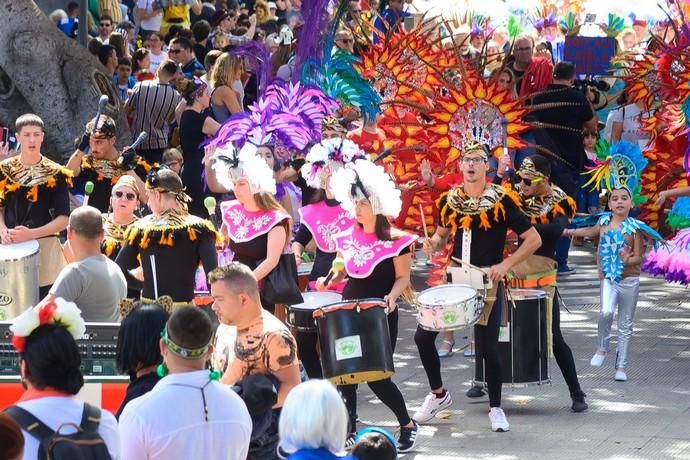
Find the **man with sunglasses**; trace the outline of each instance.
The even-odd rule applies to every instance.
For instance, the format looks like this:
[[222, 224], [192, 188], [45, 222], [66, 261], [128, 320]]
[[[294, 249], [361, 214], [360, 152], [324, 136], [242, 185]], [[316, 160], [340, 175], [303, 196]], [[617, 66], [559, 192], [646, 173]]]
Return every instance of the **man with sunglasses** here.
[[152, 168], [147, 178], [145, 187], [151, 214], [131, 224], [125, 234], [125, 242], [115, 261], [124, 272], [130, 286], [139, 286], [143, 284], [135, 279], [129, 271], [141, 265], [144, 277], [141, 300], [148, 303], [154, 303], [162, 296], [170, 296], [175, 307], [191, 305], [194, 299], [195, 279], [197, 269], [201, 263], [206, 274], [217, 268], [216, 242], [221, 239], [210, 221], [189, 214], [187, 205], [191, 199], [184, 191], [182, 180], [176, 173], [166, 167]]
[[[453, 278], [453, 282], [466, 284], [479, 280], [473, 288], [487, 292], [483, 310], [474, 331], [477, 351], [485, 361], [485, 374], [489, 392], [490, 408], [489, 417], [492, 431], [509, 431], [509, 425], [501, 406], [501, 392], [503, 379], [498, 349], [498, 338], [505, 298], [503, 281], [509, 271], [539, 248], [541, 241], [539, 234], [520, 210], [518, 198], [515, 193], [487, 181], [489, 166], [489, 150], [487, 146], [477, 143], [469, 143], [462, 148], [460, 164], [463, 175], [463, 182], [453, 187], [438, 198], [439, 224], [434, 235], [425, 241], [425, 249], [429, 252], [443, 249], [453, 232], [454, 244], [451, 255], [463, 267], [479, 267], [481, 271], [470, 268], [467, 272], [468, 281]], [[432, 390], [426, 398], [421, 409], [412, 418], [419, 423], [429, 421], [443, 408], [452, 404], [449, 394], [443, 386], [440, 369], [440, 361], [435, 344], [437, 333], [418, 327], [414, 337]], [[503, 253], [508, 228], [514, 230], [524, 242], [513, 255], [504, 260]], [[459, 269], [448, 269], [457, 273]], [[458, 277], [465, 276], [459, 272]]]
[[151, 166], [133, 151], [126, 148], [122, 154], [115, 148], [116, 140], [116, 125], [114, 120], [106, 115], [101, 115], [87, 123], [85, 131], [76, 150], [67, 163], [66, 168], [74, 172], [75, 178], [75, 186], [72, 193], [78, 190], [83, 191], [87, 182], [92, 182], [94, 186], [92, 192], [89, 196], [89, 204], [104, 213], [109, 212], [111, 194], [113, 186], [122, 175], [131, 175], [135, 180], [139, 189], [140, 198], [144, 195], [144, 181]]
[[582, 412], [588, 408], [585, 398], [585, 394], [581, 389], [578, 379], [572, 352], [564, 339], [560, 329], [560, 311], [556, 287], [557, 265], [555, 258], [557, 244], [570, 220], [576, 213], [576, 202], [556, 185], [550, 182], [551, 165], [548, 159], [540, 155], [531, 155], [526, 158], [515, 175], [515, 188], [519, 195], [521, 212], [533, 223], [542, 240], [541, 247], [521, 263], [512, 267], [511, 273], [514, 277], [510, 282], [510, 287], [522, 289], [538, 289], [547, 292], [551, 303], [551, 312], [547, 316], [547, 325], [551, 323], [552, 340], [546, 340], [553, 344], [553, 354], [569, 388], [574, 412]]
[[113, 30], [113, 21], [111, 17], [107, 15], [103, 15], [100, 19], [99, 24], [98, 35], [98, 39], [105, 45], [109, 44], [109, 38]]

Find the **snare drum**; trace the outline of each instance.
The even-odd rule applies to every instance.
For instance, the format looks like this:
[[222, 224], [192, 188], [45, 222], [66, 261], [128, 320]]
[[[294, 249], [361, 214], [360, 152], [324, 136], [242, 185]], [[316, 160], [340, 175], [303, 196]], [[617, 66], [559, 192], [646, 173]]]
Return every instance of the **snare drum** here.
[[386, 304], [378, 299], [366, 299], [340, 302], [317, 309], [313, 314], [316, 321], [320, 346], [320, 357], [324, 377], [336, 385], [355, 384], [382, 380], [392, 376], [394, 372], [393, 357], [388, 326]]
[[320, 292], [316, 291], [309, 291], [302, 294], [304, 302], [300, 304], [292, 305], [287, 307], [287, 311], [286, 323], [297, 331], [304, 332], [316, 332], [317, 330], [315, 321], [313, 315], [316, 309], [320, 308], [327, 305], [336, 303], [342, 301], [342, 296], [340, 293], [329, 291]]
[[0, 245], [0, 320], [14, 319], [27, 309], [37, 304], [39, 300], [39, 269], [40, 261], [38, 240], [32, 240], [21, 243]]
[[297, 266], [298, 276], [298, 284], [300, 291], [305, 292], [307, 289], [309, 283], [309, 279], [314, 263], [312, 262], [303, 262]]
[[[498, 348], [502, 366], [503, 383], [510, 384], [543, 384], [550, 383], [547, 349], [546, 308], [547, 294], [542, 290], [514, 289], [509, 293], [516, 307], [508, 299], [508, 326], [500, 328]], [[482, 357], [482, 344], [477, 342], [474, 372], [474, 381], [479, 384], [484, 384], [484, 361]]]
[[474, 325], [478, 321], [484, 306], [484, 302], [482, 296], [478, 294], [476, 290], [466, 285], [450, 284], [433, 287], [425, 290], [417, 296], [417, 323], [423, 329], [431, 331], [456, 330]]

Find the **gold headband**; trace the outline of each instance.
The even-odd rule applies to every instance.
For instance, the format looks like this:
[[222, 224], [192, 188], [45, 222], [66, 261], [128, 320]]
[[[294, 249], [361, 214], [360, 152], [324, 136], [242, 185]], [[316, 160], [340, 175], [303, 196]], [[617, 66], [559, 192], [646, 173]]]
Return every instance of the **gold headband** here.
[[476, 142], [471, 142], [464, 145], [462, 150], [461, 157], [466, 155], [470, 153], [480, 152], [482, 157], [486, 160], [488, 160], [488, 154], [483, 144]]

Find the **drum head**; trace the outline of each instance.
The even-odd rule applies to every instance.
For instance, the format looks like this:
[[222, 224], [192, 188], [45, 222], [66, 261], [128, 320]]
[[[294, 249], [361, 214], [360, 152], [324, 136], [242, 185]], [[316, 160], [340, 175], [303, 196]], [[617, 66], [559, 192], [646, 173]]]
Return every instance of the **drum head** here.
[[302, 295], [304, 302], [299, 304], [289, 306], [290, 309], [305, 310], [314, 310], [323, 306], [339, 302], [342, 300], [342, 296], [339, 292], [329, 291], [318, 292], [316, 291], [303, 292]]
[[312, 263], [314, 262], [304, 262], [297, 266], [298, 275], [310, 275], [314, 264]]
[[545, 291], [532, 289], [510, 289], [507, 296], [509, 300], [521, 300], [538, 299], [545, 298], [547, 295]]
[[477, 296], [477, 291], [470, 286], [453, 284], [448, 284], [446, 285], [438, 286], [422, 291], [417, 297], [417, 301], [424, 305], [442, 306], [455, 304], [472, 299]]
[[36, 253], [39, 251], [39, 243], [35, 240], [30, 240], [22, 243], [6, 244], [0, 245], [0, 260], [18, 260]]

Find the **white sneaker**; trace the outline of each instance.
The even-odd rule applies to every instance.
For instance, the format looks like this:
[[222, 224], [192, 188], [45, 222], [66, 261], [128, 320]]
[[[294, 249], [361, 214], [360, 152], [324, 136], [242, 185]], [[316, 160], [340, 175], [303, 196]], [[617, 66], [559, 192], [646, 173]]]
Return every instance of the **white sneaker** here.
[[600, 367], [603, 363], [606, 357], [606, 355], [600, 355], [599, 353], [595, 353], [590, 362], [590, 365], [596, 367]]
[[616, 381], [620, 381], [622, 382], [627, 381], [627, 376], [624, 370], [617, 370], [615, 373], [615, 379]]
[[437, 398], [435, 393], [429, 393], [426, 397], [420, 409], [413, 415], [412, 419], [418, 423], [424, 423], [432, 419], [441, 411], [451, 406], [453, 402], [450, 394], [447, 390], [445, 396], [441, 398]]
[[495, 407], [490, 409], [489, 417], [492, 431], [497, 432], [506, 432], [510, 430], [508, 421], [503, 410], [499, 407]]

